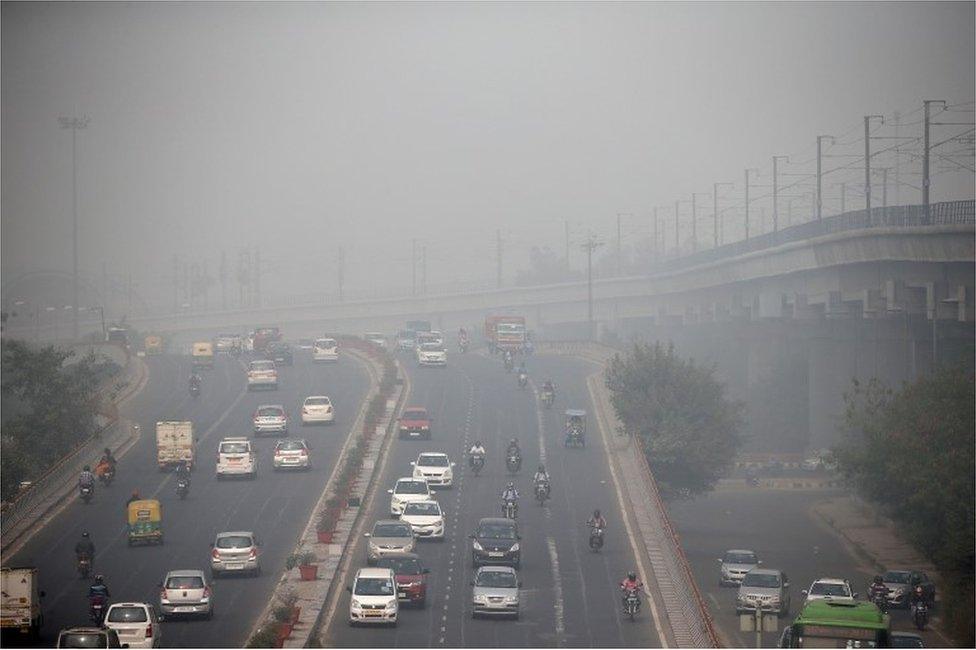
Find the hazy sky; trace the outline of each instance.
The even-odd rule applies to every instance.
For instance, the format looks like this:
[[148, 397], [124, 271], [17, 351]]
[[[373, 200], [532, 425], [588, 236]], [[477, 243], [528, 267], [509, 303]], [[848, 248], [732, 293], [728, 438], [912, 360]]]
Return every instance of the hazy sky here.
[[[267, 263], [266, 290], [295, 293], [334, 289], [337, 245], [345, 246], [349, 290], [410, 282], [410, 239], [426, 240], [430, 283], [493, 277], [495, 228], [504, 229], [507, 276], [524, 265], [529, 244], [563, 245], [563, 218], [571, 220], [575, 238], [590, 230], [608, 235], [618, 211], [646, 215], [652, 207], [710, 190], [713, 181], [735, 181], [728, 194], [739, 197], [744, 166], [768, 168], [770, 155], [809, 152], [816, 134], [856, 130], [864, 114], [916, 110], [924, 98], [964, 102], [974, 99], [974, 3], [417, 3], [211, 3], [2, 3], [2, 271], [5, 278], [29, 270], [71, 267], [71, 136], [58, 127], [58, 115], [86, 114], [92, 123], [77, 135], [81, 268], [89, 274], [131, 272], [142, 292], [169, 295], [173, 253], [204, 261], [215, 275], [222, 249], [234, 262], [242, 246], [259, 246]], [[972, 193], [971, 179], [961, 186], [933, 186], [934, 200]], [[903, 202], [917, 202], [917, 193], [905, 192]]]

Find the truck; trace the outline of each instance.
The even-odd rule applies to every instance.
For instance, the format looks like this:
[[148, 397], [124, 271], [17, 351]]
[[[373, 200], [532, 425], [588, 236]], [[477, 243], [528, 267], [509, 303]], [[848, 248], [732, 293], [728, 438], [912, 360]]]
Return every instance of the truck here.
[[493, 353], [497, 351], [508, 350], [518, 351], [523, 347], [526, 341], [526, 335], [525, 318], [520, 316], [507, 316], [489, 316], [485, 318], [484, 335], [490, 352]]
[[163, 353], [163, 340], [161, 336], [153, 334], [151, 334], [144, 337], [144, 347], [146, 355], [158, 355]]
[[214, 352], [212, 343], [208, 341], [198, 341], [193, 344], [192, 351], [192, 365], [194, 369], [207, 368], [212, 368], [214, 364]]
[[43, 621], [40, 600], [45, 594], [38, 588], [38, 570], [33, 567], [1, 567], [0, 572], [0, 588], [2, 595], [0, 602], [0, 629], [5, 633], [16, 631], [37, 640]]
[[268, 344], [273, 342], [280, 341], [282, 337], [279, 327], [260, 327], [255, 329], [253, 337], [253, 352], [263, 354]]
[[192, 470], [194, 462], [194, 440], [193, 423], [189, 421], [161, 421], [156, 423], [157, 460], [160, 471], [164, 471], [176, 466], [184, 459]]

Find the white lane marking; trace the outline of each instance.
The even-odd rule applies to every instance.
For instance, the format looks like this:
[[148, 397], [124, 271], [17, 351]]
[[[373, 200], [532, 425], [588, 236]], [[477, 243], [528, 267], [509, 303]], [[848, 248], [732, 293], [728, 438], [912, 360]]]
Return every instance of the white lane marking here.
[[[638, 543], [631, 525], [623, 495], [622, 487], [615, 470], [611, 452], [608, 433], [602, 416], [602, 411], [595, 407], [598, 403], [590, 378], [602, 378], [602, 371], [598, 371], [586, 379], [591, 400], [596, 416], [597, 425], [600, 429], [606, 459], [614, 485], [619, 507], [633, 554], [637, 563], [640, 574], [644, 581], [648, 582], [648, 574], [645, 569]], [[667, 639], [664, 633], [653, 595], [649, 594], [647, 599], [656, 631], [662, 648], [668, 648]]]
[[547, 537], [547, 543], [551, 566], [554, 589], [554, 601], [553, 605], [555, 620], [555, 628], [556, 634], [560, 636], [565, 633], [564, 616], [564, 605], [561, 575], [557, 550], [555, 540], [551, 537]]

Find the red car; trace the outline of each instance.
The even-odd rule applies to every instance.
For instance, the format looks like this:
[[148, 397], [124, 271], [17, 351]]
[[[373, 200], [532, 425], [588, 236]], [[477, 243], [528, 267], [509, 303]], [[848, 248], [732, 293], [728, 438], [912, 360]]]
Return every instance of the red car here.
[[376, 567], [393, 569], [397, 586], [399, 600], [413, 604], [421, 608], [426, 607], [427, 581], [428, 569], [424, 567], [418, 555], [414, 553], [399, 553], [385, 556], [378, 559]]
[[422, 438], [427, 440], [431, 440], [431, 432], [430, 428], [432, 420], [429, 416], [427, 409], [422, 407], [407, 407], [402, 413], [399, 419], [399, 438]]

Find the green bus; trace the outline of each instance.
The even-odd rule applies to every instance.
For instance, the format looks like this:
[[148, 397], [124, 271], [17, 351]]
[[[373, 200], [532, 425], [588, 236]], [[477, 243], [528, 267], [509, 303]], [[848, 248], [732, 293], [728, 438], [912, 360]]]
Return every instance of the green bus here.
[[784, 630], [780, 647], [801, 648], [880, 648], [889, 646], [889, 635], [890, 623], [888, 615], [883, 613], [871, 602], [817, 600], [807, 603], [793, 623]]

